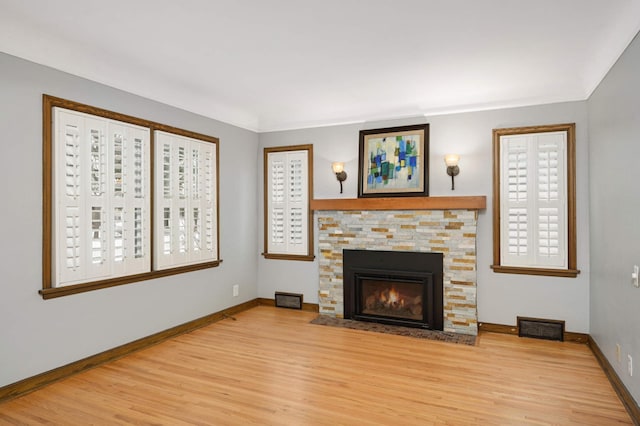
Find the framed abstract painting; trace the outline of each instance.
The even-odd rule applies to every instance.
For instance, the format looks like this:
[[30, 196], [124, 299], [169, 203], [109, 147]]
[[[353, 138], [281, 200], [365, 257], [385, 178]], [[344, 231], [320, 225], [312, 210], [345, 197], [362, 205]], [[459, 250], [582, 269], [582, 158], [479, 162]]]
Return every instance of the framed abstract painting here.
[[364, 130], [360, 131], [359, 172], [358, 197], [428, 196], [429, 132], [429, 124], [414, 125], [388, 128]]

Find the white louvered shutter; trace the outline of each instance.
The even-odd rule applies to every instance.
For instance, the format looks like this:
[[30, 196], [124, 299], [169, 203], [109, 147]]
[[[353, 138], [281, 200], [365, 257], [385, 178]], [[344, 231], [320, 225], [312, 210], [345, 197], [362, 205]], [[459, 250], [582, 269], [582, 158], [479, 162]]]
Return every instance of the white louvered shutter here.
[[269, 206], [268, 209], [268, 253], [286, 253], [286, 203], [285, 199], [286, 193], [286, 154], [282, 153], [270, 153], [268, 156], [268, 180], [267, 187], [270, 193], [267, 194]]
[[567, 144], [565, 131], [538, 135], [537, 148], [537, 212], [535, 233], [537, 240], [537, 264], [551, 268], [567, 268], [567, 213], [566, 148]]
[[189, 209], [189, 215], [191, 234], [190, 239], [191, 249], [191, 260], [195, 262], [213, 261], [218, 260], [216, 202], [217, 178], [216, 167], [217, 163], [215, 145], [200, 141], [192, 142], [190, 147], [191, 175], [191, 184], [192, 188]]
[[147, 177], [148, 171], [145, 165], [149, 164], [149, 130], [121, 123], [111, 123], [109, 129], [110, 144], [112, 151], [111, 161], [109, 162], [111, 174], [111, 202], [110, 217], [112, 226], [111, 233], [111, 247], [114, 272], [118, 275], [128, 275], [150, 271], [150, 237], [149, 181]]
[[501, 151], [501, 264], [505, 266], [560, 268], [567, 268], [567, 259], [566, 160], [566, 132], [561, 132], [542, 133], [507, 136], [502, 136], [500, 145]]
[[54, 161], [53, 220], [54, 224], [53, 283], [56, 287], [150, 271], [148, 225], [150, 221], [148, 204], [149, 188], [148, 170], [150, 129], [61, 108], [54, 108]]
[[505, 217], [508, 224], [505, 245], [507, 256], [517, 259], [522, 259], [526, 264], [531, 256], [531, 251], [529, 250], [531, 233], [529, 229], [530, 217], [528, 210], [529, 200], [528, 187], [529, 169], [529, 160], [528, 145], [525, 139], [509, 141], [508, 146], [508, 151], [505, 156], [505, 168], [503, 172], [507, 179], [506, 186], [508, 197], [505, 201], [506, 211]]
[[164, 269], [207, 261], [216, 261], [218, 256], [217, 235], [216, 192], [217, 188], [216, 177], [216, 152], [214, 144], [165, 132], [155, 131], [156, 155], [156, 186], [155, 199], [156, 219], [155, 239], [156, 243], [154, 264], [156, 269]]
[[87, 239], [84, 247], [86, 263], [85, 279], [95, 279], [106, 278], [111, 275], [111, 260], [109, 254], [110, 246], [108, 224], [108, 209], [109, 203], [107, 191], [108, 163], [107, 130], [108, 124], [106, 120], [87, 117], [83, 120], [85, 127], [84, 131], [86, 148], [83, 164], [87, 165], [84, 171], [83, 182], [88, 183], [84, 197], [85, 204], [83, 216], [90, 222], [85, 230]]
[[267, 156], [268, 178], [267, 187], [268, 212], [267, 223], [268, 227], [267, 238], [267, 249], [270, 254], [308, 255], [308, 155], [306, 150], [296, 151], [270, 152]]
[[84, 222], [84, 202], [82, 195], [85, 189], [83, 183], [83, 149], [84, 121], [83, 116], [67, 113], [54, 108], [55, 141], [54, 146], [54, 184], [53, 229], [54, 250], [53, 257], [53, 282], [54, 286], [81, 281], [85, 277], [86, 257], [84, 253], [87, 237]]
[[[163, 132], [155, 132], [154, 142], [155, 146], [156, 182], [161, 184], [156, 186], [154, 201], [155, 217], [159, 219], [155, 221], [155, 239], [156, 243], [154, 261], [154, 269], [165, 269], [185, 262], [184, 250], [180, 253], [179, 246], [178, 209], [186, 207], [186, 200], [178, 198], [178, 181], [179, 177], [178, 162], [178, 144], [173, 135]], [[184, 168], [182, 174], [184, 180]]]

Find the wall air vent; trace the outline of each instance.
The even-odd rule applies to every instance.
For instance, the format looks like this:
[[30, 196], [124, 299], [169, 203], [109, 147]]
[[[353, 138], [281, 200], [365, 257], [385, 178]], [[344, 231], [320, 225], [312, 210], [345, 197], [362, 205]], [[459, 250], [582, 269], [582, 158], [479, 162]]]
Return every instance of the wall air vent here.
[[564, 340], [565, 321], [557, 320], [542, 319], [522, 317], [517, 317], [518, 333], [519, 337], [526, 337], [562, 341]]
[[302, 309], [303, 305], [303, 294], [288, 293], [280, 292], [275, 292], [275, 306], [280, 307], [294, 309]]

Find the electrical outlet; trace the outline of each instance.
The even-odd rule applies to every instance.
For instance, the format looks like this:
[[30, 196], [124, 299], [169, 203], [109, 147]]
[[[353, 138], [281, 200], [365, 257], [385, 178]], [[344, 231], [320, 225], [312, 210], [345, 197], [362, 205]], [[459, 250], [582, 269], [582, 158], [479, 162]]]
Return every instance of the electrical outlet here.
[[628, 370], [629, 376], [633, 376], [633, 365], [632, 356], [630, 355], [628, 355]]
[[620, 344], [616, 344], [616, 358], [618, 363], [622, 362], [621, 361], [621, 349]]
[[238, 297], [239, 295], [239, 285], [235, 284], [237, 285], [233, 285], [233, 297]]

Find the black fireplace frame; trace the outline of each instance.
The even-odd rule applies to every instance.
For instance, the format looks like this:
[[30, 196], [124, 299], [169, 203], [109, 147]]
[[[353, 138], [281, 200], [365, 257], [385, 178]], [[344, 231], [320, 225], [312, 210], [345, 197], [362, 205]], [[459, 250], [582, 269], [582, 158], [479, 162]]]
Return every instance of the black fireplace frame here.
[[[443, 330], [443, 254], [430, 252], [384, 251], [374, 250], [358, 250], [344, 249], [343, 254], [344, 319], [351, 319], [438, 330]], [[392, 317], [365, 314], [361, 313], [362, 309], [358, 281], [365, 279], [385, 280], [423, 284], [423, 320], [404, 319]]]

